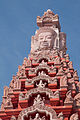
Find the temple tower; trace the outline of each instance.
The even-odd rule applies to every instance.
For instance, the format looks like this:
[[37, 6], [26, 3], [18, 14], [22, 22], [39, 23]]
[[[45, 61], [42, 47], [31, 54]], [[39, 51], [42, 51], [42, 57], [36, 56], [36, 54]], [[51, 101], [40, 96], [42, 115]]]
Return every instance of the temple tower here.
[[72, 61], [69, 60], [69, 55], [65, 53], [67, 49], [66, 46], [66, 34], [62, 32], [61, 31], [60, 26], [59, 19], [58, 15], [53, 13], [51, 10], [47, 10], [42, 17], [38, 16], [37, 19], [37, 24], [39, 28], [32, 37], [31, 42], [31, 50], [28, 58], [25, 57], [22, 65], [18, 67], [18, 71], [16, 75], [13, 76], [10, 84], [9, 87], [5, 86], [4, 88], [4, 92], [0, 113], [0, 120], [80, 120], [80, 85], [79, 78], [77, 74], [77, 71], [73, 69]]

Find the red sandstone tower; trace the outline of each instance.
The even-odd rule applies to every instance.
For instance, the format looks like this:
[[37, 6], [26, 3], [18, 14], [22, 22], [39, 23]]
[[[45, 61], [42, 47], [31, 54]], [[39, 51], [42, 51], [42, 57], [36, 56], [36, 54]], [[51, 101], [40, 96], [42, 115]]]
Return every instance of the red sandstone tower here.
[[59, 18], [57, 14], [55, 15], [51, 10], [47, 10], [42, 17], [38, 16], [37, 19], [37, 24], [39, 28], [36, 32], [34, 36], [32, 36], [31, 45], [31, 51], [28, 58], [29, 59], [25, 58], [24, 59], [22, 66], [20, 66], [19, 65], [17, 74], [13, 77], [9, 87], [4, 87], [4, 92], [0, 113], [0, 120], [80, 120], [80, 84], [79, 79], [77, 73], [77, 71], [73, 69], [73, 66], [71, 61], [69, 61], [69, 55], [65, 53], [67, 49], [66, 46], [66, 34], [62, 32], [61, 31], [60, 29]]

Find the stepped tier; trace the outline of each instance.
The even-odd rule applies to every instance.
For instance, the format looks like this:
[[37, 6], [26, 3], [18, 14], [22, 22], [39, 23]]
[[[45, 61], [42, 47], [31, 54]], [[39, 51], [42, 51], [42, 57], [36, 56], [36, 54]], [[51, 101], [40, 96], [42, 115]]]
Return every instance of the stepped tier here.
[[80, 84], [78, 75], [76, 70], [74, 70], [72, 63], [73, 62], [69, 60], [69, 55], [65, 53], [67, 49], [66, 46], [66, 34], [60, 31], [59, 17], [52, 12], [51, 10], [47, 10], [42, 17], [38, 16], [37, 19], [37, 25], [39, 26], [39, 30], [37, 30], [35, 35], [33, 37], [32, 35], [31, 46], [31, 51], [28, 58], [25, 57], [22, 65], [18, 67], [18, 72], [13, 76], [11, 81], [9, 87], [5, 86], [4, 88], [4, 92], [0, 113], [0, 120], [80, 120]]

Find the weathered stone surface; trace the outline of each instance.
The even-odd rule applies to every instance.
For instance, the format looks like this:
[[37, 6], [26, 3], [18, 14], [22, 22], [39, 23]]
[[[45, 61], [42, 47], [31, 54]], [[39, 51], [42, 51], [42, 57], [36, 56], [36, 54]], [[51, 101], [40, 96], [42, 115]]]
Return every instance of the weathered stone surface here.
[[[65, 53], [67, 49], [66, 46], [66, 34], [60, 31], [60, 29], [59, 18], [57, 14], [56, 16], [50, 9], [46, 11], [42, 17], [38, 16], [37, 19], [37, 24], [39, 27], [34, 36], [32, 36], [31, 43], [31, 50], [28, 58], [25, 57], [21, 66], [18, 67], [18, 71], [16, 75], [13, 75], [11, 83], [10, 83], [9, 87], [5, 86], [4, 89], [4, 93], [2, 102], [1, 106], [0, 115], [1, 120], [53, 120], [79, 120], [80, 118], [80, 84], [78, 75], [76, 70], [73, 69], [73, 66], [72, 61], [69, 60], [69, 55]], [[79, 113], [73, 113], [77, 111]]]

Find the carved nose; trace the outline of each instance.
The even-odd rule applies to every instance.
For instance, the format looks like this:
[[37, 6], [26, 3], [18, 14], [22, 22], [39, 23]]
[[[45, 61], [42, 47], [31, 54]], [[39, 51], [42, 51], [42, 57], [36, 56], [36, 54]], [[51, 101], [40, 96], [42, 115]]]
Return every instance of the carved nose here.
[[45, 42], [46, 41], [46, 37], [44, 37], [43, 41]]

